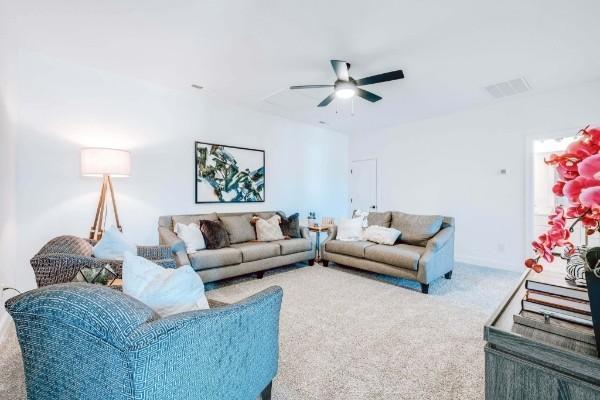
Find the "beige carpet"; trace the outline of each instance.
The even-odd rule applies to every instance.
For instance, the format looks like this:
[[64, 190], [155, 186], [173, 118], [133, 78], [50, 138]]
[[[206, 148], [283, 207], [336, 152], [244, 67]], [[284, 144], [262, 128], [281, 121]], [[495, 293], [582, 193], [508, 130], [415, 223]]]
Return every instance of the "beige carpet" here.
[[[518, 273], [461, 265], [457, 265], [452, 280], [438, 280], [431, 285], [429, 296], [421, 294], [416, 283], [335, 267], [325, 268], [317, 265], [313, 267], [289, 268], [268, 273], [264, 279], [241, 278], [210, 286], [209, 297], [231, 303], [272, 285], [280, 285], [284, 290], [281, 324], [280, 369], [273, 388], [273, 399], [345, 399], [483, 399], [484, 372], [483, 363], [483, 325], [489, 315], [518, 279]], [[12, 332], [0, 351], [0, 399], [24, 400], [22, 369], [15, 337]]]

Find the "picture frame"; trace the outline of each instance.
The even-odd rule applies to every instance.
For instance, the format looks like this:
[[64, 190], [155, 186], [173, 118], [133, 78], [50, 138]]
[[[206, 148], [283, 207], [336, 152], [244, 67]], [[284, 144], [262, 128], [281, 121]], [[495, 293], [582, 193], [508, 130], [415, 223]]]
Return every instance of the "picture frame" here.
[[264, 202], [266, 190], [265, 185], [265, 150], [256, 149], [196, 141], [194, 146], [195, 156], [195, 204], [218, 203], [233, 203]]

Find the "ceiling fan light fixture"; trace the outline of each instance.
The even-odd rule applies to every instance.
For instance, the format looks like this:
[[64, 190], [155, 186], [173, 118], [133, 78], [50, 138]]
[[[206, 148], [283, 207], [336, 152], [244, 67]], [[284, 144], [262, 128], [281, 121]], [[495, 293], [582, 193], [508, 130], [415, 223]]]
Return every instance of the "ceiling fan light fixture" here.
[[356, 93], [357, 92], [356, 87], [353, 83], [349, 82], [338, 82], [335, 87], [335, 96], [341, 99], [347, 99], [353, 97]]

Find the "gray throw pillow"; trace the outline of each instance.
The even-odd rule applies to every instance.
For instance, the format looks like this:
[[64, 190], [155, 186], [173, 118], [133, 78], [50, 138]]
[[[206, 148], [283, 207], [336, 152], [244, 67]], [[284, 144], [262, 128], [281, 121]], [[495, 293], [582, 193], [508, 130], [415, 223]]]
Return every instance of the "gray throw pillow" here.
[[400, 242], [420, 246], [426, 246], [429, 239], [439, 232], [443, 221], [443, 217], [435, 215], [417, 215], [407, 214], [400, 212], [392, 212], [392, 216], [391, 227], [401, 231]]
[[252, 214], [243, 214], [245, 215], [233, 216], [220, 216], [220, 219], [229, 236], [229, 240], [231, 244], [241, 243], [256, 240], [255, 228], [251, 225]]
[[301, 238], [300, 226], [299, 221], [299, 213], [293, 214], [286, 218], [282, 213], [277, 213], [280, 215], [281, 219], [280, 225], [283, 235], [292, 238]]
[[201, 220], [197, 222], [204, 237], [206, 245], [206, 249], [217, 249], [230, 246], [229, 236], [223, 225], [220, 221]]
[[392, 217], [392, 213], [389, 211], [385, 212], [370, 212], [367, 218], [368, 226], [376, 225], [385, 227], [389, 228], [391, 223]]

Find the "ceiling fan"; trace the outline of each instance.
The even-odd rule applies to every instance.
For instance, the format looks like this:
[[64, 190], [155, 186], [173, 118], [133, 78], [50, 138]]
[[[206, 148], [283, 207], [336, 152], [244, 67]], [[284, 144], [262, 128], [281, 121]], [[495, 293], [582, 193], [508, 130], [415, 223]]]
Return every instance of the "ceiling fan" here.
[[318, 104], [318, 107], [324, 107], [331, 103], [335, 97], [345, 99], [350, 98], [356, 95], [365, 99], [371, 102], [377, 102], [383, 98], [373, 93], [360, 88], [362, 86], [385, 82], [404, 78], [403, 70], [398, 70], [380, 74], [356, 80], [349, 75], [349, 71], [351, 64], [345, 61], [335, 60], [331, 60], [331, 64], [337, 77], [337, 79], [333, 85], [309, 85], [291, 86], [290, 89], [334, 88], [334, 92], [325, 98], [322, 102]]

